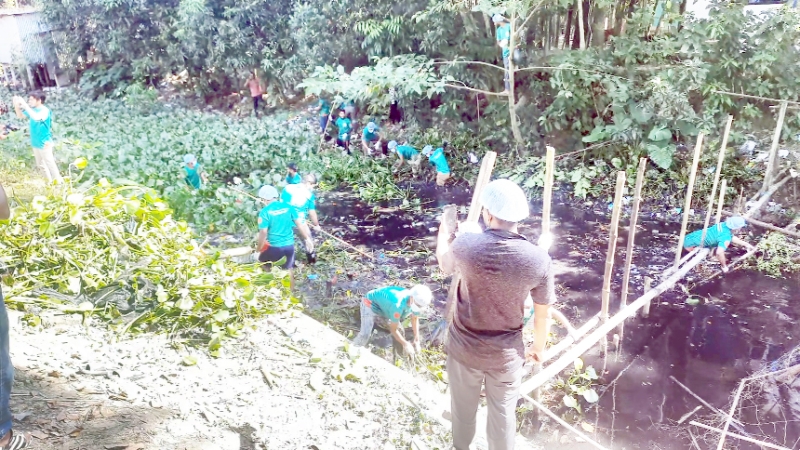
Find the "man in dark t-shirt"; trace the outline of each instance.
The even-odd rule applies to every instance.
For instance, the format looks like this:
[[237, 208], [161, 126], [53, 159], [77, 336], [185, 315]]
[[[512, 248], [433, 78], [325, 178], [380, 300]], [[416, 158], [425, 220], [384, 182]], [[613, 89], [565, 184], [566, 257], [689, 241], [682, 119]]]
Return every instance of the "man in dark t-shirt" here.
[[[555, 301], [554, 282], [551, 260], [546, 251], [530, 242], [517, 232], [517, 223], [529, 216], [528, 200], [519, 186], [508, 180], [495, 180], [487, 185], [481, 195], [486, 232], [461, 234], [449, 243], [453, 232], [444, 221], [439, 230], [437, 253], [440, 268], [447, 274], [458, 273], [461, 277], [455, 299], [453, 319], [449, 327], [449, 337], [446, 344], [448, 377], [450, 382], [453, 443], [456, 450], [468, 450], [475, 433], [476, 413], [484, 380], [488, 409], [487, 438], [490, 450], [513, 449], [516, 430], [515, 410], [526, 358], [541, 362], [548, 331], [549, 305]], [[525, 318], [526, 300], [530, 297], [534, 304], [534, 343], [525, 350], [522, 335]]]

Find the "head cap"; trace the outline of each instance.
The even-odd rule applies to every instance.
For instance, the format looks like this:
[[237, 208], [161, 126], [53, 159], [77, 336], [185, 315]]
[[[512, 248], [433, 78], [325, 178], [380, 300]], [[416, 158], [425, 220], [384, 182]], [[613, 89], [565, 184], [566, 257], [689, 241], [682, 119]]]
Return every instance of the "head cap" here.
[[490, 214], [496, 218], [510, 222], [520, 222], [529, 216], [529, 209], [528, 200], [523, 191], [515, 182], [505, 179], [491, 181], [484, 189], [480, 199], [483, 207], [487, 209]]
[[184, 154], [183, 160], [185, 164], [194, 163], [198, 162], [194, 154], [186, 154], [185, 156]]
[[374, 133], [377, 129], [378, 131], [378, 126], [373, 122], [369, 122], [367, 126], [367, 128], [370, 133]]
[[725, 223], [729, 229], [734, 230], [740, 229], [746, 226], [746, 220], [742, 217], [738, 216], [734, 216], [727, 219]]
[[393, 152], [395, 151], [398, 145], [397, 141], [391, 140], [387, 145], [388, 149]]
[[494, 14], [492, 17], [492, 19], [493, 23], [497, 24], [506, 21], [505, 17], [500, 14]]
[[265, 185], [260, 188], [258, 195], [259, 197], [265, 200], [272, 200], [278, 198], [278, 193], [277, 189], [273, 186], [269, 185]]
[[430, 305], [433, 297], [431, 290], [427, 286], [423, 285], [415, 285], [407, 291], [410, 296], [414, 298], [414, 304], [411, 309], [415, 314], [420, 312], [426, 308]]
[[422, 149], [422, 153], [427, 156], [429, 156], [432, 154], [433, 150], [433, 146], [431, 145], [427, 145]]
[[296, 163], [295, 162], [291, 162], [287, 164], [287, 168], [291, 170], [296, 171], [298, 170], [298, 167]]

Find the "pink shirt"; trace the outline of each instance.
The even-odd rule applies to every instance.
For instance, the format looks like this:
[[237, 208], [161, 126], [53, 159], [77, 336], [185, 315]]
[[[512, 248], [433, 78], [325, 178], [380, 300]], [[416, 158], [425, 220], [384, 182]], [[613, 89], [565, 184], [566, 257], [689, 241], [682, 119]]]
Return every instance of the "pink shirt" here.
[[251, 79], [247, 81], [247, 85], [250, 91], [252, 97], [262, 96], [263, 92], [259, 80], [255, 79]]

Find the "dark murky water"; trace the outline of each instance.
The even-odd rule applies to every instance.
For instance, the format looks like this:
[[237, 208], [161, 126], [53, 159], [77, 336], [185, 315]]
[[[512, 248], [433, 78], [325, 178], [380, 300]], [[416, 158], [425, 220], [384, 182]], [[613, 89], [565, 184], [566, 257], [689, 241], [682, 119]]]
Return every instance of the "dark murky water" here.
[[[741, 380], [800, 344], [800, 328], [794, 325], [800, 313], [800, 283], [796, 280], [776, 280], [757, 273], [740, 270], [697, 287], [691, 294], [704, 300], [694, 307], [685, 302], [687, 296], [679, 288], [663, 294], [654, 302], [649, 319], [635, 318], [627, 322], [621, 352], [610, 358], [602, 381], [607, 384], [625, 370], [613, 388], [601, 397], [599, 412], [587, 413], [587, 420], [594, 422], [608, 435], [601, 442], [609, 443], [609, 436], [614, 434], [614, 448], [687, 448], [692, 445], [674, 429], [666, 428], [700, 404], [668, 377], [674, 377], [717, 408], [727, 408], [730, 396]], [[586, 209], [563, 203], [553, 205], [553, 231], [556, 239], [550, 254], [558, 264], [559, 303], [563, 311], [577, 327], [600, 310], [600, 295], [608, 238], [608, 211]], [[343, 193], [325, 193], [318, 207], [326, 228], [338, 230], [349, 241], [367, 246], [379, 253], [409, 248], [409, 243], [433, 248], [440, 207], [451, 203], [467, 205], [471, 196], [463, 189], [439, 190], [425, 186], [417, 191], [426, 204], [422, 212], [410, 213], [385, 205], [369, 208]], [[673, 262], [679, 218], [655, 221], [654, 214], [643, 214], [637, 234], [629, 302], [642, 295], [644, 275], [654, 278]], [[611, 313], [618, 309], [627, 231], [622, 228], [618, 245], [612, 289]], [[532, 216], [520, 230], [534, 241], [540, 231], [540, 203], [532, 208]], [[603, 362], [596, 347], [585, 355], [586, 363], [601, 369]], [[800, 435], [793, 425], [787, 432], [788, 446]], [[396, 254], [381, 261], [403, 265], [403, 258]], [[694, 270], [683, 283], [693, 283], [703, 278]], [[446, 293], [437, 291], [437, 304], [442, 306]], [[781, 435], [778, 442], [784, 442], [783, 429], [774, 428]], [[429, 258], [424, 264], [436, 264]], [[620, 223], [627, 226], [627, 217]], [[764, 435], [756, 429], [754, 435]], [[704, 409], [698, 415], [709, 413]]]

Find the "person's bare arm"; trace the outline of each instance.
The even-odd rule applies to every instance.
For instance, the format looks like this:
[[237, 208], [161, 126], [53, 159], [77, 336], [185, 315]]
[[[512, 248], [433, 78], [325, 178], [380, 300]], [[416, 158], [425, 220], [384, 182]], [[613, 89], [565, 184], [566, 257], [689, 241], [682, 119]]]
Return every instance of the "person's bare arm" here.
[[750, 250], [752, 250], [756, 248], [754, 245], [750, 244], [742, 239], [738, 238], [739, 237], [734, 236], [731, 242], [732, 244], [744, 247]]
[[725, 249], [717, 247], [716, 252], [716, 256], [722, 267], [722, 269], [725, 273], [728, 270], [726, 257], [725, 254]]
[[405, 338], [399, 331], [399, 323], [394, 322], [390, 322], [390, 331], [394, 339], [403, 346], [407, 350], [410, 346], [410, 344]]
[[509, 40], [503, 39], [505, 40], [502, 40], [498, 41], [498, 46], [502, 49], [503, 49], [507, 48], [509, 44]]
[[444, 219], [440, 225], [437, 240], [436, 255], [440, 269], [445, 275], [452, 275], [455, 271], [455, 260], [451, 250], [449, 240], [452, 232]]
[[16, 115], [19, 118], [23, 120], [24, 116], [22, 112], [22, 108], [21, 104], [22, 102], [21, 98], [17, 97], [13, 97], [13, 103]]
[[256, 249], [259, 253], [263, 251], [263, 248], [266, 241], [267, 235], [267, 229], [260, 229], [257, 235], [257, 245]]
[[11, 214], [7, 196], [3, 186], [0, 184], [0, 220], [6, 220], [10, 219]]
[[316, 227], [318, 228], [320, 227], [318, 217], [316, 210], [309, 210], [308, 214], [312, 224]]
[[24, 115], [22, 114], [22, 110], [26, 111], [28, 117], [33, 120], [38, 122], [45, 121], [48, 116], [48, 111], [34, 111], [27, 103], [23, 98], [17, 97], [18, 99], [15, 103], [15, 109], [19, 118], [24, 118]]
[[550, 326], [549, 317], [550, 305], [546, 305], [534, 304], [534, 342], [527, 350], [526, 355], [536, 362], [542, 362], [543, 360], [544, 349], [548, 339]]

